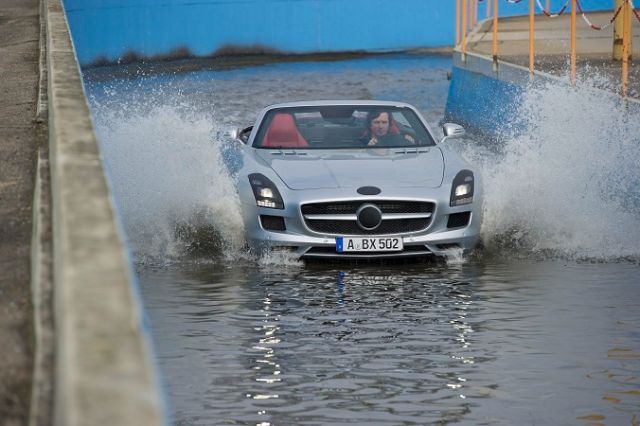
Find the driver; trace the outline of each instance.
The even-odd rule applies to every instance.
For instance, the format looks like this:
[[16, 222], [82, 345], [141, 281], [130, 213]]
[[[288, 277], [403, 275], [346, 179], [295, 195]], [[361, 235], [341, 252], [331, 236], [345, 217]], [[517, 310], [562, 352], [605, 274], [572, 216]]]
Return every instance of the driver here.
[[360, 139], [362, 143], [368, 146], [390, 147], [397, 146], [405, 146], [408, 142], [415, 143], [412, 137], [407, 135], [403, 138], [391, 113], [383, 110], [378, 110], [369, 112], [366, 119], [367, 127], [364, 135]]

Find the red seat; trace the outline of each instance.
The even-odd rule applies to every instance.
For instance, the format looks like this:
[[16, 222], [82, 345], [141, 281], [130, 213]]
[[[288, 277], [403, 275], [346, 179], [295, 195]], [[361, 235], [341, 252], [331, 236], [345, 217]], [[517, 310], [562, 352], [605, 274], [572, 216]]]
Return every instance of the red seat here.
[[294, 148], [309, 147], [308, 143], [298, 130], [292, 115], [288, 113], [276, 113], [263, 140], [262, 147], [269, 147]]

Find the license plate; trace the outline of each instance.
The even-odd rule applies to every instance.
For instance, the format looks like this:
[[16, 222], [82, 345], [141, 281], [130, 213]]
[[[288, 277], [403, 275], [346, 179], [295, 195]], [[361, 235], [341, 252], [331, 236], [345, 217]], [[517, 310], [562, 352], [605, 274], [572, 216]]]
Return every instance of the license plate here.
[[336, 237], [336, 252], [380, 252], [399, 251], [403, 250], [403, 242], [401, 237], [374, 237], [370, 238], [364, 237]]

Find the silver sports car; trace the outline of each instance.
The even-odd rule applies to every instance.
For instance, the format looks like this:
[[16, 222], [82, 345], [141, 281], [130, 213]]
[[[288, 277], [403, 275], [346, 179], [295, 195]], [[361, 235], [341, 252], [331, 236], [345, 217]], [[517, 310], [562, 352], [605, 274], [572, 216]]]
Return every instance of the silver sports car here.
[[254, 126], [238, 131], [233, 143], [226, 146], [225, 161], [236, 179], [248, 243], [255, 248], [279, 248], [291, 250], [303, 258], [394, 258], [443, 254], [452, 249], [470, 250], [477, 242], [481, 225], [482, 196], [478, 173], [444, 143], [447, 139], [464, 135], [464, 128], [454, 124], [444, 124], [444, 137], [438, 144], [432, 131], [414, 107], [405, 103], [374, 101], [316, 101], [287, 103], [269, 106], [260, 113]]

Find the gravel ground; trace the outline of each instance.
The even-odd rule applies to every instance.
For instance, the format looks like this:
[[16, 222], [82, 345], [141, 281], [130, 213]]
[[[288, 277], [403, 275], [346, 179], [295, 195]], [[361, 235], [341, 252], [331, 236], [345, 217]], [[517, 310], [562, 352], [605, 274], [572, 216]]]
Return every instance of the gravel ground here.
[[37, 0], [0, 0], [0, 219], [0, 425], [22, 425], [28, 422], [31, 388], [33, 356], [32, 333], [32, 312], [30, 286], [30, 248], [32, 224], [32, 205], [37, 146], [38, 130], [35, 121], [38, 75], [39, 29], [39, 9]]

